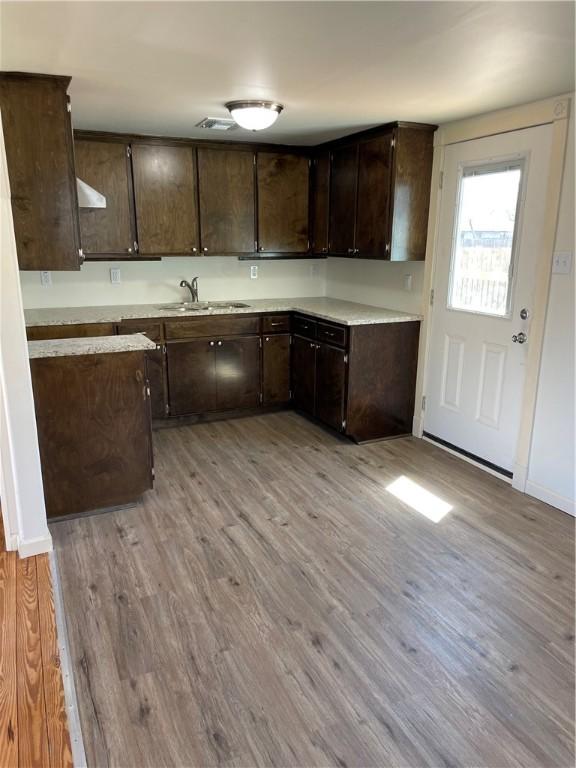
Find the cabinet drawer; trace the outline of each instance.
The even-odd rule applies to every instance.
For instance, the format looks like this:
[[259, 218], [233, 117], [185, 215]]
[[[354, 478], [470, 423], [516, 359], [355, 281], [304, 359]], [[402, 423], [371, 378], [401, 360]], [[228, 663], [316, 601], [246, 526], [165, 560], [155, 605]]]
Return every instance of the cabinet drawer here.
[[117, 333], [120, 334], [128, 334], [141, 333], [145, 335], [151, 340], [155, 342], [159, 342], [161, 338], [161, 326], [160, 322], [136, 320], [126, 320], [116, 325]]
[[99, 336], [116, 335], [113, 323], [90, 323], [88, 324], [70, 324], [64, 325], [32, 326], [27, 328], [27, 337], [29, 341], [38, 340], [61, 339]]
[[297, 315], [292, 319], [292, 329], [294, 333], [307, 338], [316, 339], [316, 329], [317, 323], [309, 318]]
[[286, 333], [290, 331], [290, 317], [287, 313], [282, 315], [274, 315], [264, 316], [262, 319], [262, 331], [264, 334], [281, 333]]
[[318, 323], [317, 328], [317, 334], [316, 338], [331, 344], [344, 347], [346, 343], [347, 336], [345, 327], [340, 326], [330, 325], [323, 323]]
[[212, 315], [182, 320], [166, 321], [164, 325], [166, 339], [191, 338], [214, 337], [242, 335], [256, 335], [260, 333], [260, 316], [218, 316]]

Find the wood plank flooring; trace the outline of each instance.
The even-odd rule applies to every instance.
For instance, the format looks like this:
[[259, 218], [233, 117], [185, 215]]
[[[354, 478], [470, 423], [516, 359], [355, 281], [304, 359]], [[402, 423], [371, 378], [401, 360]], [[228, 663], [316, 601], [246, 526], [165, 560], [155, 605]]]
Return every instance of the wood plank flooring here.
[[[436, 766], [545, 767], [574, 765], [574, 521], [565, 514], [512, 490], [507, 484], [427, 443], [410, 438], [356, 447], [291, 412], [158, 431], [155, 435], [156, 487], [136, 508], [52, 525], [58, 554], [86, 753], [90, 767], [229, 766]], [[436, 525], [385, 490], [399, 476], [405, 476], [452, 505], [452, 510]]]
[[21, 560], [15, 552], [5, 552], [0, 527], [0, 768], [72, 768], [72, 759], [63, 689], [55, 620], [51, 577], [48, 555], [42, 555]]

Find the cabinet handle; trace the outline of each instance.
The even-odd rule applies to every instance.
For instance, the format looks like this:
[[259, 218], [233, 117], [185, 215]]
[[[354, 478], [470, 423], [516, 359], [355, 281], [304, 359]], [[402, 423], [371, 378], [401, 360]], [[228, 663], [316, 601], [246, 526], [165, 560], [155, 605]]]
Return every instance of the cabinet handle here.
[[348, 254], [352, 254], [354, 253], [354, 249], [352, 248], [348, 248], [347, 251]]
[[271, 322], [270, 325], [273, 326], [279, 326], [283, 324], [283, 323], [279, 321], [280, 322]]
[[334, 334], [336, 333], [332, 332], [325, 331], [324, 334], [329, 337], [333, 337], [336, 335]]
[[215, 344], [215, 342], [214, 341], [210, 341], [209, 344], [209, 346], [213, 347]]
[[198, 247], [192, 247], [192, 252], [196, 253], [198, 249], [196, 248]]
[[207, 247], [203, 247], [202, 250], [205, 254], [206, 253], [208, 252], [208, 248]]
[[265, 341], [268, 342], [270, 341], [270, 337], [265, 337]]
[[218, 341], [217, 344], [218, 346], [222, 346], [223, 342], [222, 341]]
[[317, 346], [313, 343], [310, 343], [310, 348], [314, 349]]

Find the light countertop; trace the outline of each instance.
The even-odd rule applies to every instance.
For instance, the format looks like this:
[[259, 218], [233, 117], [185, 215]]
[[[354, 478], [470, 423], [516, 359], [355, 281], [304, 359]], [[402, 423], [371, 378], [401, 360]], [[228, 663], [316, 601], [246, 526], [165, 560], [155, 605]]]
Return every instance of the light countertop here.
[[[371, 324], [417, 321], [422, 319], [420, 315], [403, 312], [325, 297], [313, 298], [273, 299], [244, 300], [248, 307], [240, 308], [222, 308], [189, 312], [184, 312], [177, 310], [162, 309], [162, 302], [154, 304], [51, 308], [43, 309], [26, 309], [25, 314], [27, 326], [58, 325], [105, 322], [118, 322], [129, 319], [140, 319], [182, 317], [191, 317], [228, 314], [246, 314], [280, 312], [298, 312], [348, 326]], [[57, 343], [69, 343], [73, 340], [63, 340]]]
[[136, 334], [79, 338], [33, 341], [28, 341], [29, 358], [32, 359], [108, 353], [128, 352], [152, 349], [156, 347], [155, 343], [142, 334]]

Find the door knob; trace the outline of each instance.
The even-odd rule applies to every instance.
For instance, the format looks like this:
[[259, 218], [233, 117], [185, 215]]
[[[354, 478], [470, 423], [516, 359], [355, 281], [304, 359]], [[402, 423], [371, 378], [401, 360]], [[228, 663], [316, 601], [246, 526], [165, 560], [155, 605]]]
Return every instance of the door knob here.
[[519, 332], [521, 333], [515, 334], [512, 337], [512, 341], [515, 343], [524, 344], [527, 340], [527, 335], [523, 332]]

